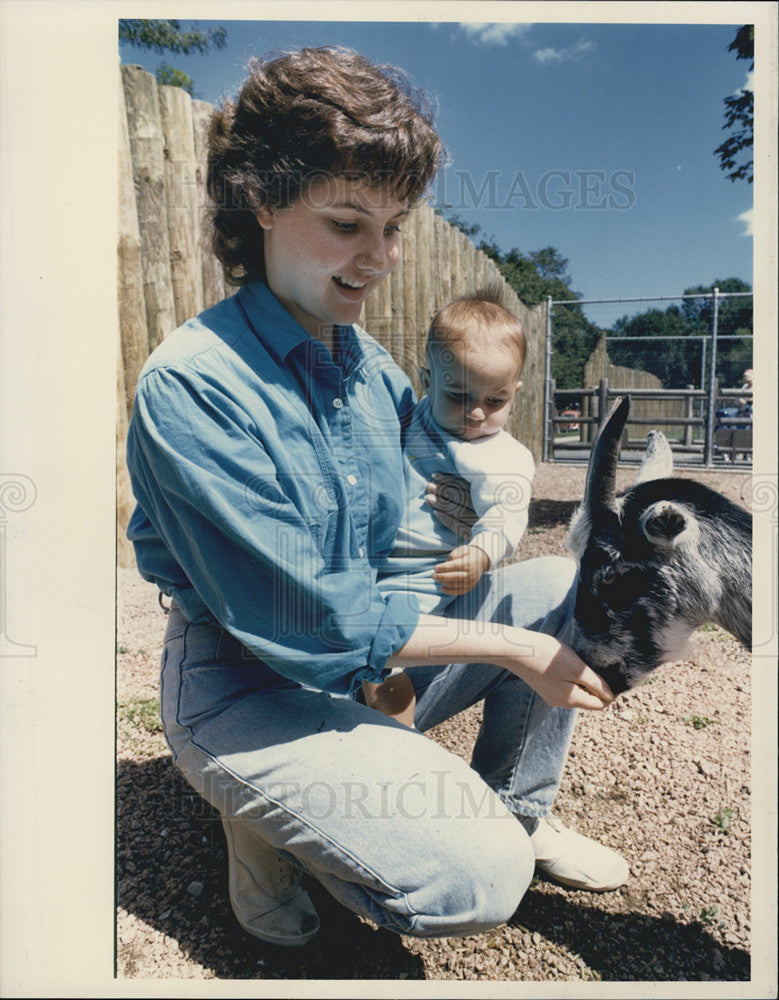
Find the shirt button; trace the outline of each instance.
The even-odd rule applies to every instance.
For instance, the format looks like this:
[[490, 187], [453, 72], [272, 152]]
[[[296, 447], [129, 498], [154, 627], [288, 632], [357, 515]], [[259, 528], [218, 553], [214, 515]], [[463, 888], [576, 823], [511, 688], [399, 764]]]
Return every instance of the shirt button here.
[[363, 558], [365, 555], [365, 549], [361, 546], [358, 551], [359, 558]]
[[343, 407], [343, 401], [340, 397], [336, 397], [333, 401], [333, 404], [334, 408], [339, 409]]
[[357, 482], [357, 477], [353, 474], [349, 474], [347, 477], [347, 482], [350, 486], [354, 486]]

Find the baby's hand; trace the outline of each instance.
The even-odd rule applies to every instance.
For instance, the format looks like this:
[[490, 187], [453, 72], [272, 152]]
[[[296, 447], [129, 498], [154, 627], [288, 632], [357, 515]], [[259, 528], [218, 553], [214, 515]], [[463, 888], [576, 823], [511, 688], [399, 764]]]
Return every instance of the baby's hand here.
[[484, 572], [489, 568], [490, 560], [486, 553], [477, 544], [459, 546], [451, 552], [445, 562], [438, 565], [434, 568], [433, 575], [434, 580], [440, 584], [444, 593], [448, 596], [457, 596], [471, 590], [476, 584]]

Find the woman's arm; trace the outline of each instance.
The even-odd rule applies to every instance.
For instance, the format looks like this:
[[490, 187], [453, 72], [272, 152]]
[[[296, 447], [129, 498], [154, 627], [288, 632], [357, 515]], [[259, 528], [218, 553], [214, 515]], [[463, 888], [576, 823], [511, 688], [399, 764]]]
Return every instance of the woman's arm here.
[[387, 666], [411, 669], [415, 666], [443, 665], [454, 662], [492, 663], [505, 668], [522, 679], [552, 707], [602, 709], [613, 700], [614, 696], [602, 678], [592, 670], [567, 646], [552, 636], [512, 626], [443, 618], [430, 615], [421, 615], [416, 628], [405, 644], [388, 659]]
[[169, 582], [176, 583], [173, 594], [187, 615], [187, 600], [195, 604], [191, 618], [207, 611], [264, 663], [289, 679], [338, 694], [350, 693], [362, 680], [381, 681], [387, 657], [410, 637], [418, 619], [418, 609], [403, 594], [382, 595], [367, 553], [350, 544], [348, 509], [338, 501], [318, 464], [303, 444], [286, 444], [270, 415], [261, 441], [254, 421], [225, 389], [189, 366], [181, 369], [152, 369], [139, 382], [128, 440], [128, 459], [134, 490], [146, 518], [134, 521], [133, 541], [140, 545], [139, 566], [164, 589]]

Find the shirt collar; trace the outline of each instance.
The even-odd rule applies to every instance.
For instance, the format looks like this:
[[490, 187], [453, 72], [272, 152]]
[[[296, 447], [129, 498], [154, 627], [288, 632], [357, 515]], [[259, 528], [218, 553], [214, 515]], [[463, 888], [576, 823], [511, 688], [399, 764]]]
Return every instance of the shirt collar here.
[[280, 361], [286, 361], [288, 356], [299, 344], [313, 339], [292, 316], [273, 294], [263, 281], [257, 279], [239, 289], [238, 299], [244, 311], [247, 321], [266, 349]]
[[[280, 362], [286, 362], [292, 351], [300, 345], [315, 340], [292, 316], [273, 294], [263, 280], [257, 279], [239, 288], [238, 298], [249, 324], [266, 349]], [[362, 346], [352, 326], [339, 326], [337, 337], [344, 355], [344, 368], [349, 371], [363, 355]]]

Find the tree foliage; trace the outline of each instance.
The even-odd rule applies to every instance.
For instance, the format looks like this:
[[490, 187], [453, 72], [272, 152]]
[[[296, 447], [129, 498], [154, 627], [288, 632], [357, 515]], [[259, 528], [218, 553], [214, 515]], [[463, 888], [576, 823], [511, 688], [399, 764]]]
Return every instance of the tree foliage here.
[[[725, 123], [722, 128], [732, 134], [714, 151], [720, 161], [720, 166], [731, 181], [746, 179], [751, 184], [753, 179], [754, 95], [753, 91], [742, 88], [738, 93], [724, 98], [725, 112]], [[739, 29], [733, 41], [728, 47], [728, 51], [736, 51], [736, 59], [746, 59], [750, 61], [750, 71], [754, 69], [754, 25], [745, 25]], [[739, 162], [742, 155], [750, 158]]]
[[[654, 308], [642, 313], [618, 319], [613, 325], [612, 335], [632, 338], [630, 342], [609, 342], [608, 355], [615, 365], [651, 372], [660, 378], [665, 388], [684, 388], [688, 385], [703, 386], [707, 381], [710, 355], [704, 353], [702, 338], [706, 338], [706, 352], [710, 350], [710, 339], [713, 323], [713, 291], [716, 286], [721, 293], [750, 292], [750, 286], [736, 277], [686, 289], [683, 295], [699, 295], [707, 297], [683, 299], [681, 305], [671, 304], [664, 310]], [[744, 370], [752, 364], [752, 297], [721, 298], [718, 304], [718, 337], [727, 339], [718, 339], [716, 374], [721, 386], [734, 387], [741, 384]], [[674, 337], [679, 339], [660, 341], [660, 337]]]
[[[700, 384], [703, 350], [701, 340], [693, 335], [697, 331], [688, 326], [682, 309], [676, 304], [671, 304], [664, 310], [653, 308], [644, 313], [618, 319], [613, 325], [613, 336], [628, 337], [637, 342], [608, 342], [608, 355], [613, 364], [626, 368], [646, 371], [659, 377], [664, 388], [683, 388], [690, 384], [696, 385]], [[680, 339], [668, 340], [658, 338], [673, 337]]]
[[219, 27], [210, 28], [206, 33], [196, 30], [182, 31], [178, 20], [119, 19], [119, 40], [131, 45], [160, 53], [171, 52], [182, 54], [197, 52], [204, 53], [211, 47], [220, 49], [225, 47], [227, 33], [225, 28]]
[[[178, 20], [128, 19], [119, 19], [119, 40], [132, 46], [160, 53], [169, 52], [180, 54], [189, 54], [194, 52], [205, 53], [211, 48], [223, 49], [226, 45], [227, 31], [222, 27], [213, 27], [204, 32], [197, 30], [183, 31]], [[157, 84], [177, 86], [193, 95], [193, 81], [186, 73], [163, 63], [156, 70]]]
[[182, 71], [174, 68], [166, 64], [161, 64], [156, 71], [156, 79], [158, 84], [163, 85], [179, 87], [183, 89], [191, 96], [193, 95], [194, 85], [189, 75]]

